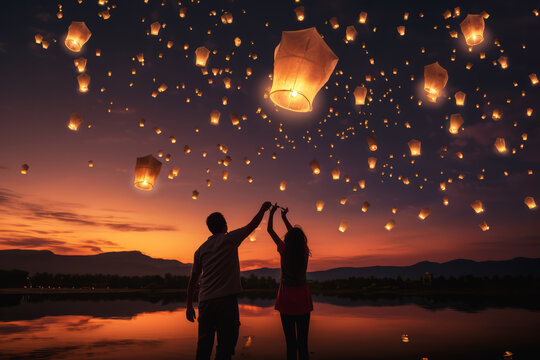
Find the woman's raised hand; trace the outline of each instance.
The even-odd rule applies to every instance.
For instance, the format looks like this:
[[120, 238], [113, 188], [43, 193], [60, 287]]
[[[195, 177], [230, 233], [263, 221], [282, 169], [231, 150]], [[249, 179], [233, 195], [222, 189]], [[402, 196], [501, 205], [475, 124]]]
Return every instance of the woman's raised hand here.
[[281, 208], [281, 214], [282, 216], [286, 216], [289, 210], [288, 207], [286, 208]]

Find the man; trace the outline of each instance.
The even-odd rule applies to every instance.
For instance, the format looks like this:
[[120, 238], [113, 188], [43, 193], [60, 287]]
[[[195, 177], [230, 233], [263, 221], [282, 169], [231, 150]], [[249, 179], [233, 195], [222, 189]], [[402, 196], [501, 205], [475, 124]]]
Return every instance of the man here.
[[199, 302], [199, 320], [197, 351], [196, 360], [210, 360], [215, 334], [217, 332], [216, 360], [229, 360], [234, 353], [240, 327], [237, 295], [242, 292], [238, 252], [238, 248], [244, 239], [250, 235], [259, 225], [265, 213], [271, 206], [271, 202], [265, 202], [250, 223], [243, 227], [228, 233], [227, 222], [222, 214], [217, 212], [210, 214], [206, 221], [208, 227], [212, 235], [199, 248], [195, 253], [191, 276], [188, 287], [186, 316], [189, 321], [194, 322], [195, 316], [195, 311], [193, 307], [193, 298], [197, 285], [200, 279]]

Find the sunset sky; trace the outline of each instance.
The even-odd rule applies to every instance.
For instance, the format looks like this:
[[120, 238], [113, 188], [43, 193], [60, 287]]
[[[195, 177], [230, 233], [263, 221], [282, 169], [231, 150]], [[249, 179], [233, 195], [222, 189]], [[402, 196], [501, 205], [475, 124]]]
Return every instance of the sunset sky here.
[[[540, 18], [530, 3], [456, 2], [386, 2], [281, 0], [263, 1], [203, 1], [199, 3], [158, 0], [110, 0], [102, 7], [97, 0], [29, 1], [3, 3], [0, 24], [0, 249], [47, 249], [59, 254], [93, 254], [102, 252], [138, 250], [150, 256], [192, 262], [195, 249], [209, 236], [204, 219], [213, 211], [223, 212], [231, 229], [246, 225], [266, 199], [290, 209], [290, 222], [303, 226], [313, 254], [310, 271], [342, 266], [407, 265], [424, 260], [445, 261], [460, 257], [481, 260], [540, 256], [539, 212], [523, 204], [527, 195], [540, 202], [539, 87], [528, 78], [531, 73], [540, 75], [538, 34]], [[303, 29], [315, 27], [339, 59], [333, 75], [315, 99], [313, 112], [298, 114], [277, 107], [263, 95], [272, 86], [273, 56], [282, 31]], [[266, 221], [239, 249], [242, 269], [280, 265], [276, 249], [266, 231]], [[155, 157], [160, 150], [173, 157], [164, 164], [153, 191], [141, 191], [133, 186], [135, 159], [152, 153]], [[437, 60], [450, 75], [442, 97], [432, 104], [425, 98], [423, 68]], [[459, 26], [467, 14], [477, 14], [486, 11], [484, 42], [469, 51]], [[63, 42], [72, 21], [84, 21], [93, 35], [78, 54], [67, 49]], [[89, 93], [79, 94], [73, 59], [87, 57], [86, 73], [91, 76]], [[195, 49], [201, 45], [215, 52], [207, 60], [208, 76], [195, 65]], [[368, 105], [355, 106], [352, 91], [361, 84], [370, 89]], [[447, 117], [459, 112], [465, 121], [458, 134], [449, 134]], [[85, 120], [77, 132], [67, 129], [70, 113], [78, 112]], [[407, 142], [413, 138], [422, 141], [422, 156], [411, 158]], [[344, 43], [345, 27], [354, 25], [358, 33], [354, 42]], [[227, 168], [217, 163], [226, 157], [216, 145], [227, 145], [232, 162]], [[370, 133], [378, 136], [378, 151], [370, 152], [365, 139]], [[497, 137], [505, 137], [508, 153], [498, 153], [493, 145]], [[157, 36], [147, 35], [154, 20], [166, 25]], [[229, 121], [231, 111], [247, 117], [238, 128]], [[460, 15], [445, 20], [442, 13], [460, 4]], [[219, 126], [210, 125], [210, 110], [222, 112]], [[293, 8], [305, 5], [305, 21], [298, 22]], [[465, 106], [456, 106], [454, 92], [466, 92]], [[477, 215], [469, 204], [480, 199], [486, 211]], [[314, 176], [308, 163], [316, 158], [321, 166], [321, 173]], [[33, 39], [39, 33], [51, 44], [46, 50]], [[233, 24], [220, 22], [224, 10], [233, 13]], [[170, 181], [166, 176], [175, 165], [181, 169], [178, 177]], [[422, 222], [417, 215], [426, 206], [432, 214]], [[508, 56], [508, 68], [503, 70], [497, 60], [501, 55]], [[150, 95], [163, 83], [169, 88], [155, 98]], [[212, 75], [211, 68], [230, 69], [231, 74]], [[327, 21], [335, 15], [341, 27], [333, 30]], [[332, 181], [331, 170], [339, 166], [342, 178]], [[494, 109], [502, 110], [503, 118], [495, 122], [491, 116]], [[368, 169], [367, 158], [377, 157], [376, 170]], [[337, 230], [342, 219], [350, 223], [345, 233]], [[357, 22], [361, 10], [368, 13], [366, 24]], [[224, 77], [231, 77], [233, 89], [223, 87]], [[388, 232], [383, 226], [392, 218], [396, 227]], [[109, 7], [110, 18], [105, 20], [97, 15]], [[317, 212], [314, 204], [325, 200], [324, 211]], [[180, 6], [187, 7], [186, 18], [179, 18]], [[352, 191], [363, 178], [367, 188]], [[400, 37], [395, 27], [405, 25], [405, 35]], [[20, 173], [22, 164], [30, 165], [27, 176]], [[278, 234], [285, 234], [281, 220], [277, 218]], [[478, 225], [486, 220], [490, 231], [482, 231]], [[361, 210], [364, 200], [372, 204], [366, 213]], [[223, 169], [230, 173], [227, 182], [220, 179]], [[144, 52], [144, 67], [135, 57]], [[287, 181], [286, 191], [280, 191], [280, 182]], [[442, 197], [449, 197], [449, 206], [443, 206]], [[240, 47], [234, 45], [235, 36], [242, 40]], [[56, 17], [61, 2], [63, 18]], [[408, 186], [400, 180], [403, 176], [411, 180]], [[197, 200], [192, 199], [193, 190], [200, 192]], [[446, 182], [446, 191], [441, 191], [440, 182]], [[147, 126], [138, 127], [143, 117]], [[164, 131], [157, 136], [154, 126]], [[454, 29], [459, 38], [448, 35]], [[254, 73], [246, 78], [247, 67]]]

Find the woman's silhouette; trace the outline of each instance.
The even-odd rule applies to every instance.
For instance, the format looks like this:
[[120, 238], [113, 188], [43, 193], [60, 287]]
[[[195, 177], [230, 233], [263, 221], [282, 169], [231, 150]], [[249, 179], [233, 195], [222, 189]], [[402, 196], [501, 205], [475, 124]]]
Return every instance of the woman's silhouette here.
[[281, 278], [279, 290], [275, 306], [276, 310], [280, 311], [282, 324], [286, 340], [287, 350], [287, 360], [304, 360], [309, 358], [308, 347], [308, 335], [310, 316], [313, 306], [310, 291], [306, 279], [306, 272], [310, 251], [307, 244], [307, 239], [302, 229], [298, 226], [292, 227], [287, 218], [288, 208], [282, 210], [282, 218], [287, 228], [287, 232], [283, 240], [276, 234], [273, 228], [273, 216], [278, 207], [276, 203], [271, 209], [268, 224], [268, 232], [276, 244], [281, 257]]

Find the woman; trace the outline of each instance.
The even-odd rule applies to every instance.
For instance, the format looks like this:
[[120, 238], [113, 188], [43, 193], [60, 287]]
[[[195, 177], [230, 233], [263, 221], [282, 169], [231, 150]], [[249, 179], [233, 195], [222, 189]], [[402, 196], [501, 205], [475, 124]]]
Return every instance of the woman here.
[[312, 299], [306, 279], [306, 272], [310, 251], [307, 245], [307, 238], [299, 226], [292, 227], [287, 218], [288, 208], [281, 210], [282, 218], [287, 228], [287, 232], [283, 240], [276, 234], [273, 228], [273, 216], [279, 205], [275, 204], [271, 209], [268, 224], [268, 232], [276, 244], [281, 257], [281, 278], [279, 290], [275, 306], [276, 310], [280, 311], [282, 324], [286, 340], [287, 350], [287, 360], [305, 360], [309, 358], [307, 345], [310, 313], [313, 309]]

